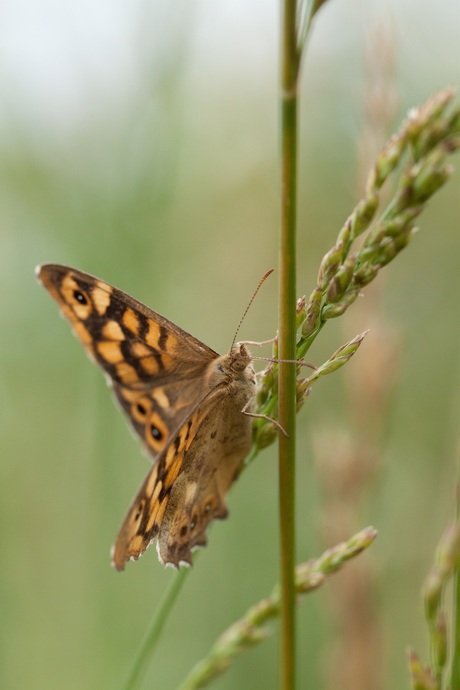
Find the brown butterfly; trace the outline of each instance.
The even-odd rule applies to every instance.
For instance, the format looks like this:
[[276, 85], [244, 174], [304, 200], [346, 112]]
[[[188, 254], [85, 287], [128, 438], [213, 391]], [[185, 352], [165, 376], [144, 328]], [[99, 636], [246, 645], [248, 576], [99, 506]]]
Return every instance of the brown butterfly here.
[[155, 538], [160, 561], [166, 565], [191, 564], [192, 548], [206, 545], [206, 530], [210, 521], [227, 517], [225, 496], [251, 446], [251, 421], [248, 410], [255, 391], [255, 376], [249, 351], [244, 343], [238, 343], [225, 355], [221, 356], [173, 323], [123, 292], [91, 275], [62, 265], [48, 264], [37, 268], [37, 276], [56, 301], [89, 355], [105, 372], [117, 399], [153, 459], [153, 465], [129, 508], [112, 550], [112, 563], [119, 570], [123, 570], [127, 560], [138, 558]]

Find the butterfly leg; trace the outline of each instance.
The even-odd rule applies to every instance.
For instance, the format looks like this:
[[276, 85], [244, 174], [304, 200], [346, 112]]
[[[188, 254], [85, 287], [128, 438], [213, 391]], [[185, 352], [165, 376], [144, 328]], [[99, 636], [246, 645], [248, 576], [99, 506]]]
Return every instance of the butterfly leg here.
[[280, 423], [276, 420], [268, 416], [268, 415], [250, 412], [247, 409], [252, 401], [253, 400], [249, 400], [243, 408], [242, 413], [248, 416], [255, 418], [259, 418], [264, 419], [272, 423], [287, 437], [289, 437], [287, 433]]

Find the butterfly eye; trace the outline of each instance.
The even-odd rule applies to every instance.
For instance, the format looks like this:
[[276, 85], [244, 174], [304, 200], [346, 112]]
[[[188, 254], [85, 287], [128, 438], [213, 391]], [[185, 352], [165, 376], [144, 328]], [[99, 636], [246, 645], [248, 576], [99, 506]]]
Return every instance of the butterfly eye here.
[[190, 527], [192, 531], [195, 528], [196, 524], [196, 523], [193, 519], [190, 524]]
[[74, 290], [73, 295], [74, 299], [78, 302], [83, 305], [87, 305], [88, 304], [88, 300], [86, 296], [80, 291], [78, 290]]

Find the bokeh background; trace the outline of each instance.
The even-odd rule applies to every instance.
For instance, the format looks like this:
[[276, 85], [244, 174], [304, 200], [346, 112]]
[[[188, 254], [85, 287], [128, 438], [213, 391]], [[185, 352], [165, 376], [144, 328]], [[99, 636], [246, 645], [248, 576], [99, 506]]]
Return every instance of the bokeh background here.
[[[277, 262], [279, 218], [277, 64], [279, 8], [275, 1], [213, 2], [4, 0], [0, 12], [0, 487], [1, 543], [0, 686], [5, 689], [120, 688], [172, 572], [159, 566], [154, 548], [120, 576], [109, 565], [109, 549], [128, 504], [149, 467], [100, 376], [33, 275], [36, 263], [64, 262], [100, 276], [132, 294], [221, 352], [227, 351], [242, 313], [261, 275]], [[300, 687], [359, 687], [358, 681], [347, 683], [340, 659], [349, 639], [361, 679], [372, 665], [370, 688], [408, 688], [404, 654], [409, 642], [428, 658], [420, 589], [439, 535], [453, 512], [459, 404], [459, 342], [458, 267], [460, 263], [460, 178], [457, 172], [420, 220], [422, 231], [346, 318], [329, 325], [310, 356], [319, 364], [346, 339], [371, 326], [373, 331], [347, 369], [319, 383], [299, 416], [298, 473], [298, 561], [305, 560], [357, 529], [373, 523], [381, 534], [371, 550], [350, 567], [351, 581], [340, 575], [301, 604], [299, 612]], [[298, 294], [310, 294], [320, 261], [358, 197], [363, 160], [384, 131], [391, 133], [409, 108], [460, 77], [460, 5], [449, 0], [329, 1], [317, 18], [302, 75]], [[278, 577], [277, 480], [275, 447], [261, 454], [230, 493], [231, 519], [215, 525], [168, 623], [144, 687], [174, 688], [225, 627], [271, 590]], [[243, 657], [214, 688], [277, 688], [277, 627], [271, 639]], [[267, 339], [275, 333], [277, 316], [276, 276], [265, 283], [240, 332], [241, 339]], [[358, 636], [348, 613], [352, 600], [360, 628]], [[381, 99], [372, 91], [382, 77]]]

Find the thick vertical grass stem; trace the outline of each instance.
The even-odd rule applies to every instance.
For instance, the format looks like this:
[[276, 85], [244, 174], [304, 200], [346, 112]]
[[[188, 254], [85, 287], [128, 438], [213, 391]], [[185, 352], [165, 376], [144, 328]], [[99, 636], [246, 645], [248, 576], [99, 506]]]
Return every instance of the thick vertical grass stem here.
[[[296, 0], [282, 0], [281, 63], [281, 235], [279, 268], [280, 272], [279, 317], [279, 357], [283, 360], [295, 360], [296, 324], [296, 189], [297, 167], [297, 89], [298, 63], [296, 29]], [[279, 502], [281, 586], [281, 690], [294, 690], [296, 686], [296, 619], [294, 574], [295, 570], [295, 432], [296, 410], [296, 373], [294, 364], [279, 363], [279, 422], [287, 434], [280, 433], [279, 448]]]

